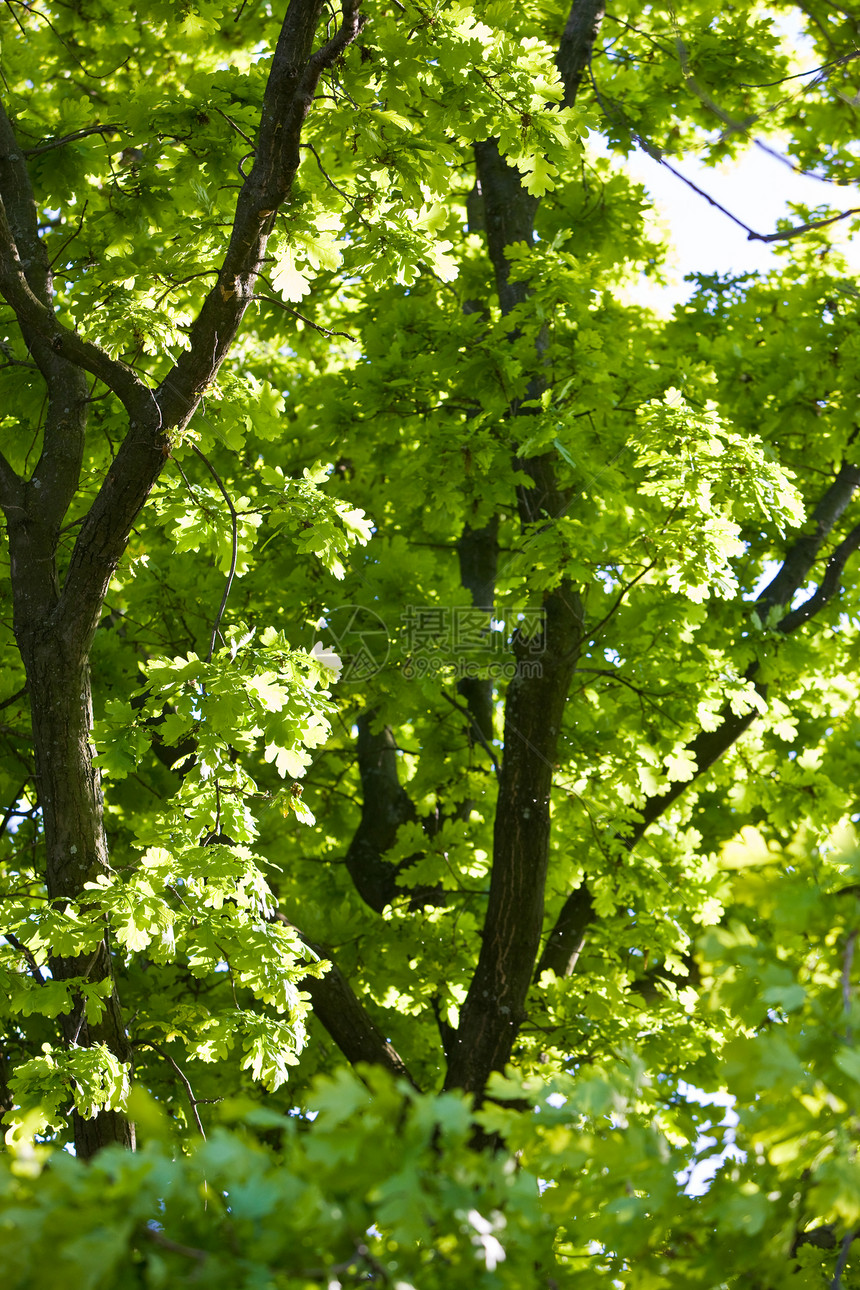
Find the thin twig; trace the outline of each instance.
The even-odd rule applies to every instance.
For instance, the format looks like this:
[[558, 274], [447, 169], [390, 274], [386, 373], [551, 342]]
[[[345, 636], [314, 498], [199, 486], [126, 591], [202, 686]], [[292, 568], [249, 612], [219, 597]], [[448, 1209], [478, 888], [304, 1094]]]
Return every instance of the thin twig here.
[[178, 1077], [184, 1086], [196, 1126], [202, 1138], [206, 1141], [206, 1135], [197, 1109], [198, 1103], [189, 1080], [172, 1056], [157, 1044], [150, 1040], [142, 1040], [141, 1044], [153, 1050], [172, 1066]]
[[21, 149], [26, 157], [34, 157], [94, 134], [101, 134], [101, 135], [122, 133], [121, 126], [114, 124], [96, 125], [84, 128], [57, 139], [50, 140], [36, 147], [29, 149]]
[[467, 717], [472, 731], [491, 759], [497, 776], [501, 773], [500, 765], [495, 753], [468, 708], [462, 706], [448, 694], [442, 691], [442, 697], [448, 701], [455, 709]]
[[3, 350], [5, 361], [0, 366], [0, 371], [15, 367], [20, 367], [31, 370], [39, 370], [37, 364], [12, 357], [9, 353]]
[[1, 710], [13, 704], [23, 697], [27, 692], [27, 687], [26, 685], [4, 700], [0, 702], [0, 710]]
[[748, 241], [757, 241], [768, 244], [779, 241], [790, 240], [805, 233], [818, 230], [856, 214], [860, 214], [860, 208], [851, 208], [831, 216], [827, 216], [769, 234], [758, 233], [683, 174], [666, 159], [662, 151], [634, 129], [629, 119], [617, 103], [613, 111], [606, 96], [602, 93], [591, 72], [591, 82], [599, 104], [606, 116], [629, 129], [631, 137], [640, 148], [709, 204], [746, 232]]
[[[578, 674], [592, 674], [606, 677], [626, 687], [635, 693], [640, 700], [647, 702], [659, 711], [664, 720], [669, 715], [662, 710], [656, 698], [650, 693], [626, 678], [616, 669], [578, 667], [574, 670]], [[684, 723], [674, 718], [667, 718], [676, 726], [681, 727]], [[660, 694], [660, 698], [665, 697], [664, 693]]]
[[831, 1285], [831, 1290], [841, 1290], [842, 1282], [842, 1274], [846, 1268], [851, 1245], [858, 1235], [858, 1231], [850, 1232], [843, 1238]]
[[198, 272], [170, 283], [160, 295], [156, 299], [155, 304], [159, 305], [172, 291], [189, 282], [207, 276], [218, 276], [219, 270], [213, 269]]
[[[86, 1001], [82, 996], [80, 1007], [80, 1013], [75, 1031], [71, 1041], [72, 1044], [76, 1044], [77, 1042], [86, 1017]], [[87, 964], [83, 977], [83, 984], [88, 981], [90, 974], [99, 954], [99, 946], [91, 956]]]
[[221, 109], [216, 107], [215, 109], [231, 126], [243, 139], [247, 143], [253, 148], [255, 148], [254, 141]]
[[174, 458], [173, 463], [177, 470], [195, 504], [203, 514], [207, 516], [213, 523], [217, 523], [218, 518], [217, 513], [209, 509], [199, 497], [178, 460]]
[[772, 82], [758, 83], [737, 83], [739, 88], [768, 88], [777, 86], [789, 81], [805, 78], [845, 64], [860, 56], [860, 50], [856, 50], [810, 70], [786, 76]]
[[77, 223], [77, 227], [63, 242], [51, 262], [52, 269], [66, 248], [81, 232], [89, 200], [88, 197], [84, 202]]
[[232, 549], [230, 569], [219, 609], [213, 624], [208, 654], [206, 659], [207, 663], [211, 662], [214, 651], [215, 643], [232, 585], [236, 570], [238, 555], [238, 520], [237, 513], [230, 497], [220, 477], [208, 459], [195, 444], [191, 444], [192, 449], [203, 461], [219, 488], [230, 511], [232, 530]]
[[842, 982], [843, 1002], [846, 1012], [850, 1010], [850, 977], [856, 940], [858, 936], [858, 929], [854, 929], [848, 936], [846, 943], [843, 960]]
[[756, 147], [791, 170], [792, 172], [823, 183], [840, 184], [842, 180], [829, 176], [819, 174], [794, 163], [791, 159], [767, 144], [761, 139], [756, 138], [753, 142]]
[[158, 1229], [148, 1226], [144, 1230], [146, 1237], [154, 1243], [171, 1252], [202, 1262], [208, 1258], [208, 1252], [194, 1247], [190, 1247], [174, 1241], [167, 1237]]
[[3, 933], [4, 939], [19, 953], [24, 957], [34, 978], [41, 985], [45, 985], [45, 978], [31, 950], [20, 941], [13, 933], [7, 931]]
[[26, 788], [26, 780], [14, 797], [12, 803], [5, 812], [0, 823], [0, 838], [3, 837], [10, 821], [13, 817], [29, 814], [29, 812], [21, 812], [16, 809], [16, 803], [21, 800], [23, 794]]
[[331, 187], [351, 205], [355, 203], [355, 198], [350, 196], [334, 182], [328, 174], [323, 166], [319, 155], [313, 145], [309, 143], [302, 143], [300, 146], [308, 149], [312, 153], [323, 176]]
[[[13, 0], [23, 9], [44, 21], [63, 47], [72, 57], [86, 76], [100, 81], [114, 75], [129, 62], [135, 52], [134, 48], [123, 61], [111, 71], [100, 75], [90, 72], [77, 55], [71, 45], [66, 43], [57, 28], [46, 15], [24, 0]], [[4, 0], [26, 39], [28, 33], [13, 13], [10, 0]]]
[[333, 1278], [343, 1275], [356, 1266], [357, 1261], [361, 1261], [368, 1265], [372, 1272], [377, 1275], [381, 1273], [387, 1279], [384, 1269], [370, 1253], [367, 1247], [361, 1243], [357, 1243], [355, 1253], [352, 1257], [338, 1264], [331, 1265], [326, 1268], [315, 1268], [303, 1269], [293, 1275], [304, 1280], [326, 1280], [330, 1285]]
[[629, 591], [648, 573], [656, 567], [656, 560], [652, 560], [632, 579], [622, 587], [610, 609], [598, 623], [589, 629], [588, 636], [595, 639], [620, 606]]
[[355, 337], [348, 333], [339, 331], [332, 331], [321, 326], [277, 299], [266, 295], [254, 295], [253, 300], [258, 301], [265, 301], [275, 305], [303, 322], [321, 334], [327, 337], [343, 337], [354, 343], [358, 343]]

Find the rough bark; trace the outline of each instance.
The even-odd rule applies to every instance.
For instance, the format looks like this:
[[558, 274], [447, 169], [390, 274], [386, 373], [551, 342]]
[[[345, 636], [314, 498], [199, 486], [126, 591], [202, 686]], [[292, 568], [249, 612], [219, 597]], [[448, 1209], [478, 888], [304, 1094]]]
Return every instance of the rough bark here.
[[584, 75], [590, 64], [593, 47], [599, 33], [605, 11], [605, 0], [583, 0], [572, 6], [562, 36], [556, 61], [564, 87], [563, 107], [573, 106]]
[[505, 315], [527, 298], [527, 283], [521, 280], [512, 283], [509, 279], [510, 265], [504, 250], [517, 242], [533, 243], [535, 216], [540, 200], [530, 195], [522, 185], [520, 172], [500, 154], [497, 140], [493, 139], [475, 145], [476, 174], [483, 202], [487, 248], [493, 267], [501, 311]]
[[[498, 555], [498, 517], [494, 516], [486, 525], [476, 530], [466, 524], [457, 546], [462, 586], [469, 592], [474, 607], [491, 614], [493, 609]], [[490, 678], [466, 677], [458, 681], [458, 690], [466, 703], [471, 721], [470, 738], [472, 743], [489, 745], [493, 737], [493, 682]]]
[[[61, 356], [23, 318], [22, 333], [46, 383], [47, 403], [42, 452], [29, 482], [17, 478], [5, 463], [0, 488], [10, 543], [14, 635], [25, 667], [31, 711], [37, 789], [45, 840], [45, 880], [49, 898], [59, 904], [82, 893], [84, 884], [108, 868], [100, 784], [89, 741], [92, 716], [87, 653], [67, 630], [58, 608], [60, 596], [57, 563], [57, 544], [61, 523], [77, 486], [83, 454], [88, 390], [84, 372]], [[4, 267], [10, 257], [17, 262], [14, 270], [40, 307], [50, 312], [52, 297], [51, 273], [37, 229], [35, 200], [8, 116], [0, 108], [0, 190], [5, 210]], [[85, 1020], [81, 999], [73, 994], [74, 1008], [61, 1019], [65, 1044], [106, 1044], [122, 1062], [132, 1059], [115, 988], [107, 1000], [102, 1021], [92, 1026]], [[87, 1122], [74, 1113], [76, 1151], [85, 1158], [108, 1141], [133, 1145], [133, 1127], [121, 1116], [106, 1112]], [[50, 959], [54, 979], [82, 978], [93, 981], [112, 978], [108, 941], [104, 936], [90, 955]]]
[[[457, 1033], [450, 1038], [446, 1088], [462, 1088], [480, 1097], [490, 1072], [504, 1069], [525, 1013], [525, 1001], [541, 936], [549, 852], [550, 802], [555, 757], [562, 717], [582, 637], [582, 609], [578, 599], [564, 585], [546, 599], [546, 647], [539, 676], [519, 674], [511, 680], [506, 697], [504, 754], [495, 819], [491, 884], [478, 965], [461, 1012]], [[527, 641], [515, 642], [515, 656], [520, 667], [530, 657]]]
[[[43, 817], [46, 857], [45, 877], [49, 898], [62, 908], [67, 900], [80, 901], [86, 884], [109, 872], [99, 772], [93, 765], [90, 738], [92, 711], [89, 672], [86, 657], [64, 647], [50, 627], [17, 636], [30, 686], [37, 791]], [[88, 1024], [79, 996], [72, 1011], [60, 1018], [64, 1043], [84, 1047], [105, 1043], [121, 1062], [132, 1063], [132, 1052], [124, 1025], [115, 983], [99, 1024]], [[120, 1115], [104, 1111], [90, 1121], [74, 1115], [76, 1153], [86, 1158], [111, 1141], [134, 1146], [134, 1128]], [[89, 981], [113, 979], [109, 940], [105, 933], [92, 953], [75, 957], [50, 957], [50, 969], [54, 979], [82, 978]]]

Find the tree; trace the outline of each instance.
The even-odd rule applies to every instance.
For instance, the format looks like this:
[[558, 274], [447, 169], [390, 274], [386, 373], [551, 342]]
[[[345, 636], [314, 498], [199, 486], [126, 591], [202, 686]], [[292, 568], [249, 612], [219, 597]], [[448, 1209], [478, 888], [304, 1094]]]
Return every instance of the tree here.
[[[632, 274], [662, 275], [665, 248], [643, 222], [648, 200], [623, 167], [635, 146], [671, 165], [694, 149], [713, 163], [777, 134], [789, 163], [842, 187], [856, 181], [858, 20], [828, 3], [685, 7], [483, 4], [290, 0], [283, 18], [265, 3], [111, 6], [11, 2], [4, 17], [0, 154], [3, 424], [0, 493], [8, 566], [0, 743], [3, 1020], [0, 1072], [9, 1150], [1, 1175], [13, 1223], [0, 1229], [10, 1285], [315, 1285], [838, 1286], [856, 1258], [856, 937], [857, 595], [857, 288], [833, 238], [858, 215], [848, 201], [748, 235], [783, 248], [779, 272], [699, 280], [670, 321], [624, 301]], [[731, 1141], [690, 1087], [735, 1098], [736, 1150], [701, 1197], [684, 1191], [691, 1166]], [[785, 25], [817, 56], [814, 71], [796, 67]]]

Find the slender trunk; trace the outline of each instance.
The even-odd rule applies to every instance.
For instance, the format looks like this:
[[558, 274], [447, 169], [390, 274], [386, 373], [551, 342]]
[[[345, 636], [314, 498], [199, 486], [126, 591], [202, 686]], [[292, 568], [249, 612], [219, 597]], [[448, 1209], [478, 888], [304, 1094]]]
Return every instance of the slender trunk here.
[[[583, 636], [584, 611], [578, 590], [566, 581], [544, 599], [545, 645], [535, 674], [529, 642], [515, 639], [514, 653], [519, 668], [506, 693], [504, 749], [495, 820], [491, 882], [478, 965], [460, 1015], [459, 1027], [447, 1044], [448, 1066], [445, 1087], [464, 1089], [480, 1099], [491, 1071], [503, 1071], [521, 1025], [541, 937], [549, 856], [552, 776], [565, 705]], [[476, 187], [470, 203], [470, 226], [480, 223], [485, 231], [501, 312], [507, 314], [527, 300], [530, 286], [526, 280], [510, 281], [507, 249], [519, 241], [531, 247], [539, 200], [528, 193], [517, 170], [500, 153], [497, 139], [475, 145]], [[516, 460], [518, 469], [530, 478], [530, 486], [517, 489], [518, 513], [525, 531], [556, 521], [567, 509], [571, 498], [557, 485], [554, 453]], [[573, 104], [603, 17], [603, 0], [573, 0], [557, 61], [566, 88], [565, 103]], [[490, 719], [477, 705], [488, 697], [482, 692], [469, 700], [474, 722]], [[533, 400], [542, 389], [539, 375], [531, 384], [527, 397]], [[460, 542], [468, 552], [471, 533], [467, 530]], [[514, 403], [512, 416], [527, 412]], [[541, 354], [545, 341], [538, 337], [537, 352]]]
[[583, 610], [578, 597], [565, 583], [545, 600], [545, 648], [535, 675], [529, 641], [515, 642], [515, 656], [521, 672], [509, 684], [506, 701], [504, 756], [495, 821], [492, 875], [480, 957], [449, 1052], [446, 1088], [461, 1088], [480, 1097], [492, 1070], [503, 1071], [525, 1014], [525, 1003], [541, 935], [549, 851], [550, 803], [554, 762], [563, 713], [582, 637]]

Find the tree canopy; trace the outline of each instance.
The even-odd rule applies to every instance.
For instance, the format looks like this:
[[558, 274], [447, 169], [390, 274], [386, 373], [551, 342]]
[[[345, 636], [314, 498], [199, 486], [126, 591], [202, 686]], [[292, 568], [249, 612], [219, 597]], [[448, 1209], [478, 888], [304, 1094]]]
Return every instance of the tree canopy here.
[[[0, 508], [3, 514], [0, 709], [0, 1261], [7, 1287], [156, 1287], [621, 1287], [625, 1290], [847, 1287], [858, 1268], [860, 1079], [858, 773], [860, 287], [839, 247], [860, 221], [860, 19], [832, 0], [683, 6], [568, 0], [288, 0], [155, 0], [130, 8], [99, 0], [7, 0], [0, 24]], [[763, 146], [821, 182], [822, 204], [747, 235], [780, 249], [776, 269], [732, 277], [701, 273], [669, 319], [633, 302], [636, 279], [664, 280], [670, 251], [626, 162], [639, 149], [683, 175], [685, 157], [713, 165]]]

